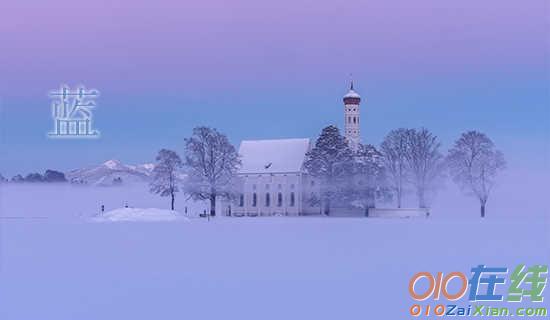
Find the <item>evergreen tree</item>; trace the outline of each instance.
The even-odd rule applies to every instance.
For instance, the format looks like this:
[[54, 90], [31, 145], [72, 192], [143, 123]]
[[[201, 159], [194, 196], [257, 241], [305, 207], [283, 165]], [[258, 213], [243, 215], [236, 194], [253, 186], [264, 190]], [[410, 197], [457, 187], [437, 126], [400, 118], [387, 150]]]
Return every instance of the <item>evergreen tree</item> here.
[[25, 180], [25, 178], [20, 174], [18, 174], [16, 175], [11, 178], [11, 182], [24, 182]]
[[344, 137], [340, 133], [337, 127], [331, 125], [323, 129], [313, 148], [306, 154], [305, 168], [309, 174], [319, 180], [320, 194], [320, 203], [323, 209], [324, 214], [329, 215], [332, 203], [336, 201], [341, 201], [346, 197], [353, 168], [353, 154]]
[[44, 181], [44, 177], [39, 173], [29, 173], [24, 179], [25, 182], [42, 182]]
[[49, 170], [46, 170], [43, 176], [43, 180], [46, 182], [66, 182], [67, 180], [64, 173], [57, 171], [47, 169]]

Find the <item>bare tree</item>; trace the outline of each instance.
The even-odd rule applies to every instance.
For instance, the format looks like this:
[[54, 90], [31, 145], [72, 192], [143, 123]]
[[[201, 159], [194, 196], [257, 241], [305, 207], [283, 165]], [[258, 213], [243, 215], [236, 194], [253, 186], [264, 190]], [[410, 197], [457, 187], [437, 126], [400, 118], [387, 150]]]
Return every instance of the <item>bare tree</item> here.
[[416, 190], [419, 208], [426, 208], [426, 194], [429, 189], [442, 175], [444, 167], [444, 159], [440, 151], [441, 145], [436, 136], [424, 128], [417, 130], [415, 129], [407, 130], [407, 149], [406, 156], [407, 166], [410, 173], [409, 180]]
[[505, 168], [506, 164], [502, 153], [495, 149], [494, 143], [485, 134], [475, 131], [470, 131], [462, 134], [460, 138], [456, 141], [452, 149], [450, 149], [447, 158], [449, 169], [454, 182], [458, 184], [463, 191], [478, 198], [480, 202], [480, 206], [481, 218], [485, 217], [485, 210], [487, 201], [490, 193], [495, 183], [497, 174]]
[[396, 197], [397, 203], [397, 207], [401, 209], [402, 203], [402, 199], [404, 192], [404, 187], [406, 182], [407, 170], [407, 145], [408, 129], [401, 128], [396, 130], [392, 130], [385, 138], [381, 145], [382, 160], [387, 173], [388, 182]]
[[382, 154], [373, 146], [368, 144], [366, 145], [360, 144], [358, 149], [354, 155], [354, 175], [355, 175], [353, 191], [358, 197], [354, 202], [358, 203], [361, 207], [365, 209], [365, 215], [369, 216], [369, 209], [376, 207], [376, 199], [391, 200], [391, 191], [386, 185], [386, 171], [384, 167]]
[[156, 163], [152, 173], [152, 179], [150, 183], [150, 191], [163, 197], [167, 196], [171, 196], [171, 210], [174, 210], [175, 206], [175, 196], [176, 192], [179, 192], [179, 186], [180, 181], [179, 176], [182, 165], [182, 160], [176, 152], [162, 148], [159, 152], [156, 158]]
[[216, 211], [215, 206], [217, 197], [230, 198], [234, 193], [233, 187], [237, 171], [241, 164], [238, 154], [235, 148], [229, 141], [227, 137], [214, 129], [206, 127], [198, 127], [193, 130], [193, 135], [189, 138], [185, 139], [185, 161], [187, 176], [184, 186], [184, 191], [194, 199], [210, 201], [210, 215], [215, 217]]

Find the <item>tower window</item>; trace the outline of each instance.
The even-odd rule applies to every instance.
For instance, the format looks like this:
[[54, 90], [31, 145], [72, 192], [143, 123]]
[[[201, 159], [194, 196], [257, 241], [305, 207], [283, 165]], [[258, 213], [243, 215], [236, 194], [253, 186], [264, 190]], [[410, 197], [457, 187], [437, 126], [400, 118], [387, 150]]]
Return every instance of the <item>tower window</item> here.
[[295, 206], [295, 194], [296, 193], [292, 192], [290, 194], [290, 206], [293, 207]]
[[277, 198], [277, 206], [280, 207], [282, 206], [283, 198], [282, 194], [283, 193], [279, 192]]
[[244, 206], [244, 194], [240, 194], [239, 199], [239, 206], [242, 207]]
[[252, 202], [252, 206], [255, 207], [257, 206], [257, 194], [255, 193], [253, 193]]
[[356, 121], [356, 117], [353, 117], [353, 122], [355, 125]]
[[265, 206], [268, 207], [270, 206], [270, 194], [268, 193], [266, 193], [265, 198]]

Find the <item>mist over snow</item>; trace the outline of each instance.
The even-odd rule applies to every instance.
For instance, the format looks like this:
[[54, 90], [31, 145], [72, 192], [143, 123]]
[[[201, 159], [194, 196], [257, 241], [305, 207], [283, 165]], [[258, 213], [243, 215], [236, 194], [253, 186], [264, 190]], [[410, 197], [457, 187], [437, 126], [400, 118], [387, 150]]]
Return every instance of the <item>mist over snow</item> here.
[[[148, 208], [152, 207], [170, 209], [167, 199], [150, 193], [147, 183], [134, 182], [118, 186], [99, 186], [60, 184], [49, 185], [37, 184], [0, 183], [0, 216], [15, 216], [22, 217], [39, 216], [53, 218], [89, 217], [98, 213], [103, 203], [106, 211], [126, 206], [141, 208]], [[550, 219], [550, 202], [547, 191], [550, 177], [542, 172], [530, 172], [529, 170], [515, 171], [506, 170], [498, 180], [497, 185], [490, 196], [487, 206], [487, 218], [492, 219]], [[431, 209], [431, 219], [477, 219], [479, 215], [479, 203], [476, 198], [464, 195], [453, 182], [447, 180], [435, 194], [430, 194], [429, 201]], [[176, 210], [182, 212], [185, 205], [196, 214], [202, 213], [208, 207], [206, 203], [198, 203], [186, 199], [186, 195], [178, 194], [176, 200]], [[415, 207], [417, 203], [412, 192], [406, 194], [403, 207]], [[391, 207], [395, 204], [378, 202], [378, 207]]]

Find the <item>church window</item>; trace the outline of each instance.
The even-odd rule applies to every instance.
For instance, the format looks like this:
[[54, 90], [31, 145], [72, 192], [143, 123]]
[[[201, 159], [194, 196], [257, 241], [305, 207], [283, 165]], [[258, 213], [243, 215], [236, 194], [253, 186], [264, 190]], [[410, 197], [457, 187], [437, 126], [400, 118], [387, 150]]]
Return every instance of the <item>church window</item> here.
[[292, 192], [290, 194], [290, 206], [293, 207], [295, 206], [295, 194], [296, 193]]
[[353, 122], [355, 125], [356, 121], [356, 117], [353, 117]]
[[252, 206], [255, 207], [257, 206], [257, 194], [255, 193], [253, 193], [252, 202]]
[[268, 207], [270, 206], [270, 195], [271, 194], [267, 193], [265, 195], [265, 206]]
[[280, 207], [282, 206], [283, 198], [282, 194], [283, 193], [279, 192], [277, 198], [277, 206]]
[[244, 206], [244, 194], [240, 194], [239, 201], [239, 206], [242, 207]]

